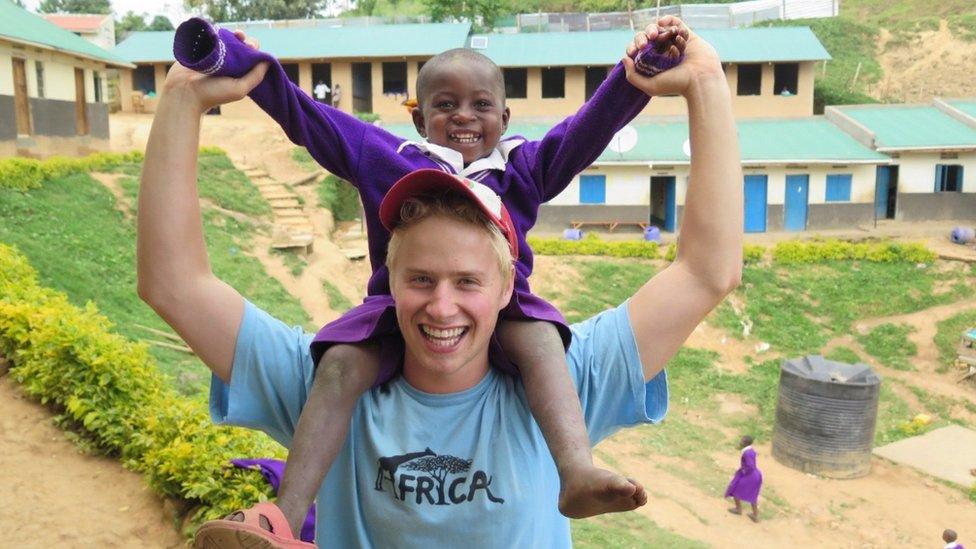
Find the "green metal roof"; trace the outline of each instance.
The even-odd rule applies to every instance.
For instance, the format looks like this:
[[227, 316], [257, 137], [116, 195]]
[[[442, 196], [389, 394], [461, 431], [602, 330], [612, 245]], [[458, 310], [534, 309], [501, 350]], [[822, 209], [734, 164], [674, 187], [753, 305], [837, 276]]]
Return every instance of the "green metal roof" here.
[[976, 99], [953, 99], [949, 100], [943, 100], [945, 103], [975, 119], [976, 119]]
[[[449, 49], [469, 45], [470, 24], [436, 23], [316, 28], [250, 29], [249, 34], [260, 41], [262, 49], [281, 59], [320, 58], [348, 58], [432, 56]], [[488, 47], [477, 49], [502, 66], [557, 66], [612, 65], [620, 59], [634, 34], [629, 31], [595, 31], [589, 32], [526, 33], [478, 35], [474, 38], [487, 37]], [[714, 45], [723, 62], [762, 62], [823, 60], [831, 57], [808, 27], [782, 27], [714, 30], [702, 30], [699, 34]], [[173, 32], [135, 32], [116, 46], [114, 53], [132, 62], [172, 62]]]
[[[852, 163], [888, 163], [889, 157], [864, 146], [821, 116], [800, 119], [746, 120], [737, 122], [742, 162], [750, 163], [786, 163], [819, 164]], [[638, 135], [637, 144], [626, 153], [617, 153], [607, 149], [597, 160], [602, 163], [648, 163], [687, 164], [690, 158], [682, 152], [684, 143], [688, 138], [688, 123], [678, 121], [653, 121], [644, 119], [631, 123]], [[506, 136], [520, 135], [530, 140], [541, 139], [553, 124], [531, 123], [511, 123]], [[392, 133], [408, 139], [420, 140], [412, 124], [392, 124], [382, 126]]]
[[30, 44], [104, 62], [110, 65], [127, 67], [131, 66], [125, 59], [49, 22], [44, 19], [17, 6], [8, 0], [0, 0], [0, 39], [6, 39], [16, 42]]
[[[432, 56], [449, 49], [463, 46], [470, 30], [470, 23], [432, 23], [419, 24], [292, 28], [252, 28], [247, 31], [249, 36], [258, 40], [262, 49], [280, 59]], [[135, 32], [115, 47], [116, 54], [132, 62], [174, 61], [173, 44], [174, 31], [162, 32]]]
[[[487, 47], [477, 49], [502, 66], [556, 66], [613, 65], [623, 56], [626, 46], [632, 41], [634, 33], [627, 31], [594, 31], [590, 32], [556, 32], [474, 35], [474, 40], [487, 39]], [[809, 27], [780, 27], [712, 30], [700, 30], [699, 35], [714, 46], [722, 62], [749, 62], [804, 61], [831, 59], [829, 55]]]
[[839, 106], [835, 108], [843, 114], [854, 120], [875, 134], [875, 148], [879, 150], [958, 148], [976, 148], [976, 130], [932, 106], [920, 105], [865, 105], [863, 106]]

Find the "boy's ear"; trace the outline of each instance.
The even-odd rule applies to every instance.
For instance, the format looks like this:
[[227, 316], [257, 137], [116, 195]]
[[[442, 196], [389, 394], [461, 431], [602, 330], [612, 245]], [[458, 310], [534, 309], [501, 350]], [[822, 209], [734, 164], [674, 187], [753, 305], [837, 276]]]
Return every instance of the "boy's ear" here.
[[504, 134], [507, 130], [510, 117], [510, 108], [506, 106], [504, 109], [502, 117], [502, 134]]
[[420, 136], [426, 138], [425, 118], [419, 105], [411, 110], [412, 119], [416, 129]]

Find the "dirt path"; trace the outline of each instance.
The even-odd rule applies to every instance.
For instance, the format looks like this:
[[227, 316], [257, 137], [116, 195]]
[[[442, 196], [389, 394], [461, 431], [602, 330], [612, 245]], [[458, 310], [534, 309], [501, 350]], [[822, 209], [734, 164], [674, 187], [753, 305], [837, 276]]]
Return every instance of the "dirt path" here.
[[[793, 547], [848, 548], [927, 547], [938, 541], [942, 530], [952, 524], [959, 529], [976, 523], [976, 506], [966, 500], [962, 493], [925, 477], [906, 467], [901, 467], [879, 458], [873, 458], [871, 475], [860, 479], [846, 480], [822, 479], [782, 466], [772, 458], [768, 444], [758, 446], [758, 464], [764, 475], [764, 490], [771, 490], [788, 503], [787, 511], [773, 511], [760, 499], [762, 522], [754, 524], [744, 517], [731, 515], [726, 510], [730, 505], [715, 493], [677, 476], [667, 469], [684, 465], [680, 459], [648, 454], [645, 446], [640, 444], [640, 430], [628, 430], [620, 433], [597, 448], [612, 456], [617, 470], [642, 482], [651, 492], [651, 502], [638, 512], [663, 527], [689, 538], [703, 541], [719, 548], [770, 548]], [[725, 454], [714, 456], [716, 463], [731, 475], [738, 466], [738, 454], [732, 449]]]
[[183, 547], [184, 542], [175, 529], [171, 509], [152, 493], [141, 476], [123, 468], [116, 459], [85, 455], [52, 421], [49, 410], [27, 398], [9, 376], [0, 377], [0, 437], [2, 441], [0, 483], [3, 487], [4, 501], [0, 508], [0, 526], [3, 536], [0, 546], [14, 548], [85, 547]]

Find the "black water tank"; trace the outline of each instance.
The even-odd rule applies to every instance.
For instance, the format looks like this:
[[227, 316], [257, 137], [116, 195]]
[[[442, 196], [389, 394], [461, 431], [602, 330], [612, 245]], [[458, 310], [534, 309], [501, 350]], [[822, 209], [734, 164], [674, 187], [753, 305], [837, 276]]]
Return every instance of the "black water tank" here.
[[832, 478], [855, 478], [869, 474], [879, 396], [881, 378], [865, 364], [852, 365], [827, 360], [818, 354], [784, 361], [782, 365], [772, 445], [773, 456], [784, 465], [806, 472]]

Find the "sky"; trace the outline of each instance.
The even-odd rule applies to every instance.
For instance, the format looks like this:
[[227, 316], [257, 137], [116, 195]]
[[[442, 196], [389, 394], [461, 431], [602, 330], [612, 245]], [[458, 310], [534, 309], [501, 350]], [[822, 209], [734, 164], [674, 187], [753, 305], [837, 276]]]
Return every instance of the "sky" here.
[[[147, 19], [147, 23], [152, 20], [152, 16], [160, 14], [168, 16], [174, 26], [176, 26], [191, 15], [184, 9], [181, 0], [149, 1], [143, 0], [110, 0], [117, 19], [129, 11], [137, 13], [147, 13], [151, 16]], [[41, 0], [25, 0], [24, 3], [30, 11], [35, 11]]]

